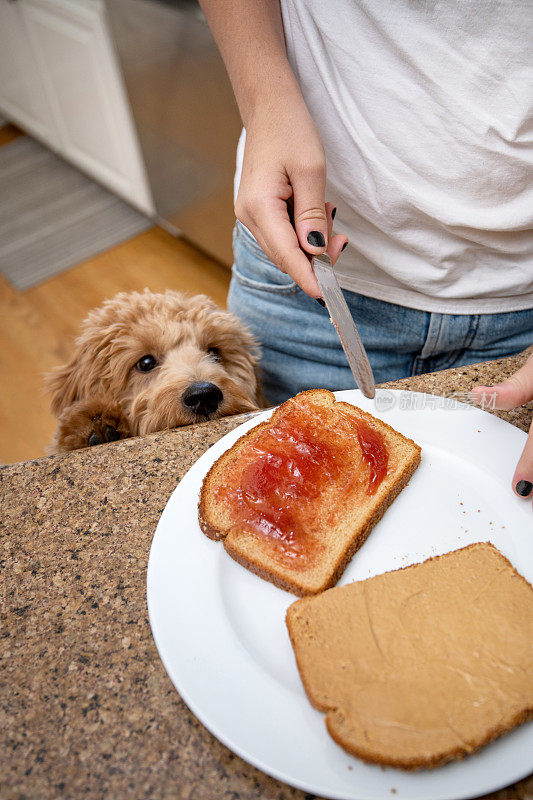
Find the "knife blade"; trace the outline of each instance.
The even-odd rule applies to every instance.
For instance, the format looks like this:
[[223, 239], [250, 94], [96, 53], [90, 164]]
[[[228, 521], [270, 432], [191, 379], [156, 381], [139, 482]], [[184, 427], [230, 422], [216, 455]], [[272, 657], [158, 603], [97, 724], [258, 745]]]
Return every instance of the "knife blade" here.
[[344, 351], [357, 386], [365, 396], [372, 399], [375, 395], [375, 381], [368, 357], [335, 275], [331, 261], [328, 254], [324, 253], [313, 257], [312, 266], [332, 321], [338, 334]]

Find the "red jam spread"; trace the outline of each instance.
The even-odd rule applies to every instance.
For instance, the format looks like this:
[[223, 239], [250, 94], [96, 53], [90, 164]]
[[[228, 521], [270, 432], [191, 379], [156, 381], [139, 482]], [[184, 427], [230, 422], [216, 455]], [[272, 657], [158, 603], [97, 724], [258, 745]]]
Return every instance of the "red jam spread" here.
[[[387, 472], [388, 453], [382, 434], [362, 418], [357, 418], [336, 408], [329, 408], [296, 401], [287, 404], [281, 417], [274, 423], [263, 429], [237, 461], [237, 468], [229, 470], [226, 482], [217, 489], [217, 494], [229, 502], [233, 527], [261, 538], [269, 546], [269, 552], [276, 560], [298, 569], [307, 569], [323, 547], [320, 538], [320, 528], [337, 519], [347, 498], [374, 494]], [[325, 494], [325, 509], [317, 521], [315, 500]]]

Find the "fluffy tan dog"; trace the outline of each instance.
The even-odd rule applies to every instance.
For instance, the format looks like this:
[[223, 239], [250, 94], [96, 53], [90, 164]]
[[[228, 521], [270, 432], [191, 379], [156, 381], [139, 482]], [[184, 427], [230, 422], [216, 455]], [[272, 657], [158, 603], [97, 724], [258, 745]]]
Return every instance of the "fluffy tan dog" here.
[[119, 439], [148, 433], [258, 408], [262, 401], [257, 375], [258, 348], [253, 338], [235, 316], [217, 306], [205, 295], [192, 296], [173, 291], [157, 294], [144, 289], [144, 293], [121, 293], [91, 312], [82, 324], [81, 334], [76, 341], [74, 353], [68, 363], [55, 369], [45, 380], [52, 395], [51, 410], [59, 417], [57, 430], [49, 449], [50, 453], [59, 453]]

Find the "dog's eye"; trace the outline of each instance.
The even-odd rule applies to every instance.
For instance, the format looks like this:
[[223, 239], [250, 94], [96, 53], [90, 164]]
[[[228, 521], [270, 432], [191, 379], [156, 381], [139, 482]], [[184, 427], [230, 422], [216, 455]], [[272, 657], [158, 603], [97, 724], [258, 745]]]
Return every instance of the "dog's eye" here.
[[157, 365], [157, 361], [153, 355], [149, 354], [139, 359], [135, 366], [137, 370], [144, 373], [153, 370]]
[[221, 359], [221, 355], [219, 349], [215, 347], [209, 347], [207, 351], [216, 361], [220, 361]]

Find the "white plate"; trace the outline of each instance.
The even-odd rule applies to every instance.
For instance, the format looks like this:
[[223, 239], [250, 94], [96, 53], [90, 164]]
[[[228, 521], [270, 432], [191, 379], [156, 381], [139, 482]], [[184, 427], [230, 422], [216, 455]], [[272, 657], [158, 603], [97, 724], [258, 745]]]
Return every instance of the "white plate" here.
[[[533, 770], [533, 723], [522, 726], [467, 759], [434, 770], [412, 773], [369, 765], [345, 753], [327, 734], [323, 714], [313, 709], [302, 688], [285, 625], [285, 610], [296, 598], [253, 575], [228, 557], [221, 543], [211, 541], [202, 534], [197, 521], [197, 504], [202, 480], [213, 462], [245, 432], [270, 415], [266, 411], [225, 436], [198, 460], [176, 488], [161, 517], [152, 543], [147, 576], [148, 609], [154, 639], [166, 670], [185, 703], [212, 734], [242, 758], [272, 776], [307, 792], [341, 800], [382, 800], [389, 797], [413, 800], [457, 800], [482, 795], [519, 780]], [[381, 390], [373, 402], [356, 390], [336, 393], [338, 397], [371, 412], [422, 445], [422, 462], [408, 486], [394, 502], [345, 571], [341, 584], [402, 567], [477, 541], [491, 541], [529, 581], [533, 580], [533, 519], [530, 502], [522, 502], [511, 493], [510, 480], [527, 436], [522, 431], [481, 410], [457, 403], [455, 410], [441, 408], [442, 398]], [[415, 399], [421, 408], [401, 408]]]

